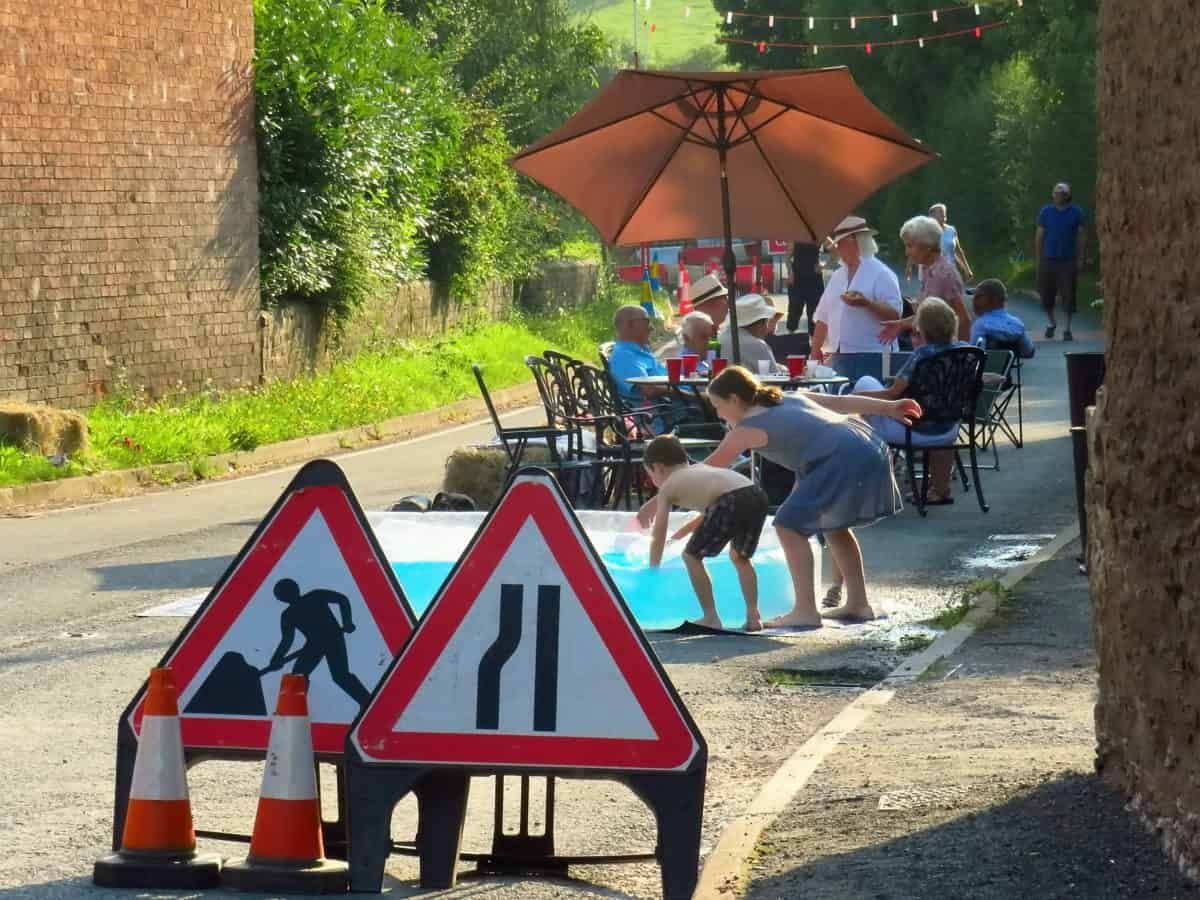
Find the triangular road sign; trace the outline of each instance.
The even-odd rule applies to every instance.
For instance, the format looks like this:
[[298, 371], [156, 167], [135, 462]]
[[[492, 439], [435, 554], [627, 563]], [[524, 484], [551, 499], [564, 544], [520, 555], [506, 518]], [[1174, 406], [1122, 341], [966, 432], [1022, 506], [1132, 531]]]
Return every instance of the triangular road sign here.
[[555, 482], [541, 470], [524, 470], [515, 478], [448, 577], [351, 732], [351, 741], [365, 763], [626, 771], [683, 771], [703, 749], [703, 740]]
[[[330, 461], [309, 462], [296, 476], [160, 662], [173, 669], [178, 687], [184, 748], [265, 752], [268, 747], [271, 718], [283, 673], [308, 674], [308, 699], [316, 753], [340, 756], [349, 727], [395, 655], [411, 633], [415, 617], [341, 470]], [[131, 727], [139, 733], [145, 693], [144, 687], [125, 713]]]

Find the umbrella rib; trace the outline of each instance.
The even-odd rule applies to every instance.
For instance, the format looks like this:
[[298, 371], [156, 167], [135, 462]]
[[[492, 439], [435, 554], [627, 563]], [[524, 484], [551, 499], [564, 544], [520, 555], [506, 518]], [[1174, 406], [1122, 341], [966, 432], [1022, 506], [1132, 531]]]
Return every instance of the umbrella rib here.
[[739, 108], [735, 113], [738, 120], [742, 121], [747, 130], [748, 140], [752, 141], [769, 170], [798, 217], [813, 237], [814, 241], [819, 240], [812, 225], [800, 209], [787, 186], [782, 179], [775, 166], [765, 151], [758, 139], [755, 130], [750, 128], [749, 123], [744, 121], [741, 110]]
[[691, 128], [680, 124], [663, 115], [655, 110], [650, 110], [650, 114], [661, 120], [665, 123], [684, 132], [686, 141], [712, 150], [713, 145], [705, 142], [701, 139], [694, 136], [691, 132]]

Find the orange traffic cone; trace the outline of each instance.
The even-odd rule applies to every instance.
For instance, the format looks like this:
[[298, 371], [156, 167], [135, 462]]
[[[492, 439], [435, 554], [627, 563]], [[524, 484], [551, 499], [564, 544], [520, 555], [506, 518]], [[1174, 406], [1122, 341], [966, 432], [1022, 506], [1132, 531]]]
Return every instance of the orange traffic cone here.
[[266, 764], [248, 858], [225, 865], [222, 875], [222, 885], [237, 890], [292, 894], [330, 894], [347, 892], [349, 885], [347, 863], [324, 858], [316, 768], [306, 696], [306, 680], [302, 675], [284, 675], [282, 681], [270, 737]]
[[682, 317], [694, 311], [694, 307], [690, 298], [690, 279], [686, 265], [681, 260], [679, 268], [678, 309], [678, 315]]
[[150, 888], [205, 888], [218, 886], [222, 859], [214, 855], [198, 855], [190, 807], [174, 676], [169, 668], [151, 669], [120, 851], [97, 861], [94, 866], [93, 883], [105, 887]]

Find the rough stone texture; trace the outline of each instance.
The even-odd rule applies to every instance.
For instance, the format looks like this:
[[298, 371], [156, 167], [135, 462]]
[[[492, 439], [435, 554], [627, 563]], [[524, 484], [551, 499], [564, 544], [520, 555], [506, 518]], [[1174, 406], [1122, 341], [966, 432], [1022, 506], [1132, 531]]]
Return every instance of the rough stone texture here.
[[559, 308], [572, 308], [595, 298], [601, 267], [600, 263], [553, 263], [547, 266], [539, 277], [523, 283], [520, 290], [520, 305], [531, 312]]
[[593, 263], [550, 264], [542, 274], [516, 287], [509, 281], [490, 281], [478, 303], [466, 304], [448, 295], [442, 287], [427, 281], [411, 282], [366, 303], [338, 330], [321, 307], [299, 302], [277, 306], [264, 314], [263, 375], [266, 379], [290, 378], [327, 367], [332, 360], [395, 341], [443, 334], [469, 317], [482, 314], [487, 320], [501, 317], [517, 306], [535, 312], [586, 305], [597, 298], [599, 266]]
[[0, 397], [84, 406], [122, 377], [157, 392], [182, 381], [185, 387], [256, 380], [261, 366], [258, 328], [257, 203], [252, 81], [253, 25], [252, 0], [8, 0], [0, 5]]
[[1200, 227], [1200, 83], [1200, 4], [1187, 0], [1126, 3], [1107, 0], [1100, 19], [1102, 62], [1098, 80], [1102, 208], [1099, 222], [1106, 294], [1108, 351], [1106, 386], [1094, 447], [1102, 456], [1102, 469], [1093, 475], [1089, 516], [1100, 679], [1097, 709], [1097, 766], [1107, 780], [1129, 794], [1177, 862], [1195, 873], [1200, 863], [1200, 545], [1200, 374], [1195, 362], [1200, 340], [1200, 278], [1186, 238]]

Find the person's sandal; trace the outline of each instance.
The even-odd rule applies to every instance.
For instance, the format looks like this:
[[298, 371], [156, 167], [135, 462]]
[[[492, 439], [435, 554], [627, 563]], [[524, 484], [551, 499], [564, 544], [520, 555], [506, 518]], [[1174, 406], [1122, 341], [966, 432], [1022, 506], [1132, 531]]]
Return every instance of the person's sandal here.
[[841, 600], [842, 584], [831, 585], [821, 602], [822, 608], [835, 608], [841, 604]]

